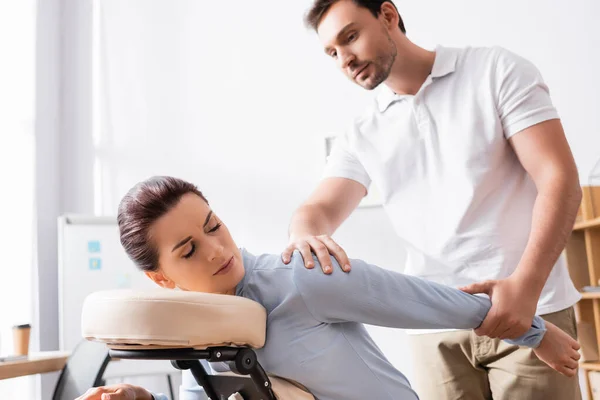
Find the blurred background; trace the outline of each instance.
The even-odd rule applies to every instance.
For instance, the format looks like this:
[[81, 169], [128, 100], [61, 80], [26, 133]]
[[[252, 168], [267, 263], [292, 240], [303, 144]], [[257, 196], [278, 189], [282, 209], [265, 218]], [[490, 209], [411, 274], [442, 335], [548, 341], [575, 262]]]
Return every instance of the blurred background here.
[[[304, 28], [302, 18], [310, 0], [219, 1], [181, 0], [0, 0], [0, 280], [0, 355], [11, 354], [11, 326], [31, 322], [31, 351], [59, 350], [59, 260], [57, 218], [64, 214], [114, 217], [121, 196], [135, 183], [152, 175], [173, 175], [198, 184], [239, 244], [254, 252], [280, 253], [287, 243], [287, 227], [292, 213], [318, 183], [325, 160], [326, 138], [342, 132], [375, 95], [349, 82], [323, 52], [316, 35]], [[596, 0], [510, 0], [487, 2], [476, 0], [395, 0], [411, 40], [430, 50], [438, 44], [455, 47], [501, 45], [535, 62], [549, 86], [579, 168], [582, 184], [586, 183], [600, 155], [600, 3]], [[358, 209], [334, 236], [353, 258], [363, 258], [390, 269], [401, 270], [403, 256], [401, 239], [395, 235], [381, 207], [376, 202]], [[0, 399], [50, 399], [58, 373], [0, 380]], [[398, 368], [411, 378], [409, 350], [404, 332], [369, 327], [379, 345]]]

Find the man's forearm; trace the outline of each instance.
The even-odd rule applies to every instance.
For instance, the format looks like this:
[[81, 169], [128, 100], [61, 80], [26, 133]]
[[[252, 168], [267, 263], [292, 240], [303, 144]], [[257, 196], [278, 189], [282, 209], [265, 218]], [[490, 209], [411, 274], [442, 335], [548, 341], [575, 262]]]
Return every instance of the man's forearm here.
[[527, 245], [518, 267], [513, 276], [525, 284], [532, 294], [539, 296], [553, 267], [565, 246], [572, 229], [581, 200], [581, 191], [577, 177], [565, 178], [559, 179], [549, 179], [549, 183], [538, 190], [537, 198], [534, 205], [530, 235]]
[[289, 236], [291, 240], [305, 236], [332, 235], [337, 227], [336, 227], [330, 222], [326, 212], [319, 205], [309, 204], [300, 206], [292, 217], [289, 228]]

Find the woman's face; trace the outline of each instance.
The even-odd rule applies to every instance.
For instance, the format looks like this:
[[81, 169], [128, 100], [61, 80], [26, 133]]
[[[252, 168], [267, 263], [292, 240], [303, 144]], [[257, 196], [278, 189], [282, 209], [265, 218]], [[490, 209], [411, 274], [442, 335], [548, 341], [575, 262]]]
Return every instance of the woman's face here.
[[241, 255], [227, 228], [211, 210], [207, 203], [196, 194], [190, 193], [183, 196], [177, 205], [153, 224], [150, 230], [150, 241], [157, 247], [159, 255], [159, 271], [145, 273], [156, 283], [166, 288], [179, 288], [183, 290], [212, 293], [235, 294], [235, 287], [245, 275]]

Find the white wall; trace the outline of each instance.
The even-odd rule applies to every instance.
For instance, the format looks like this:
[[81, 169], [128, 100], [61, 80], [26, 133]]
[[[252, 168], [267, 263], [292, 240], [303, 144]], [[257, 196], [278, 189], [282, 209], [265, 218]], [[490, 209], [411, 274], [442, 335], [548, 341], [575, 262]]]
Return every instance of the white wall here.
[[[309, 1], [284, 2], [276, 0], [257, 2], [231, 0], [225, 9], [221, 2], [104, 0], [106, 15], [107, 52], [121, 55], [107, 65], [113, 90], [121, 90], [119, 108], [111, 110], [110, 124], [103, 127], [107, 133], [100, 143], [103, 177], [101, 210], [114, 214], [119, 197], [136, 181], [153, 174], [173, 174], [197, 183], [229, 226], [238, 242], [255, 252], [279, 252], [286, 243], [286, 230], [291, 213], [317, 183], [323, 165], [321, 136], [341, 129], [354, 113], [359, 112], [372, 95], [347, 82], [324, 55], [314, 35], [304, 29], [301, 19]], [[600, 155], [600, 76], [594, 72], [600, 70], [600, 30], [595, 23], [600, 15], [600, 3], [594, 0], [555, 1], [542, 0], [490, 2], [433, 0], [426, 2], [397, 2], [412, 40], [430, 49], [437, 43], [448, 45], [502, 45], [534, 61], [548, 82], [555, 103], [561, 115], [583, 179]], [[89, 73], [78, 69], [89, 67], [87, 6], [78, 6], [76, 1], [62, 0], [69, 6], [62, 18], [72, 18], [65, 31], [74, 36], [80, 31], [86, 40], [64, 39], [70, 48], [62, 51], [62, 117], [60, 180], [61, 211], [93, 210], [90, 165], [95, 156], [85, 136], [92, 130], [85, 112], [89, 99]], [[402, 256], [400, 245], [381, 209], [359, 209], [335, 235], [353, 257], [363, 258], [398, 270]], [[403, 333], [378, 329], [373, 331], [380, 345], [396, 365], [412, 376]], [[57, 294], [50, 288], [41, 295], [54, 302]], [[77, 155], [66, 156], [62, 149]]]
[[[36, 264], [37, 270], [34, 276], [34, 292], [37, 296], [35, 302], [37, 314], [33, 324], [32, 350], [56, 350], [58, 345], [57, 272], [57, 234], [56, 219], [60, 212], [59, 134], [60, 130], [60, 93], [61, 89], [60, 68], [60, 0], [37, 0], [37, 7], [36, 107], [36, 210], [37, 216], [36, 233], [37, 251]], [[42, 399], [49, 399], [58, 373], [40, 376], [41, 386], [38, 393], [43, 393]]]
[[[36, 194], [37, 230], [37, 271], [34, 285], [37, 289], [36, 309], [37, 313], [34, 325], [33, 349], [45, 351], [58, 349], [58, 334], [57, 217], [66, 212], [92, 213], [93, 206], [92, 158], [88, 158], [93, 151], [90, 133], [91, 125], [91, 2], [68, 0], [38, 0], [37, 19], [36, 128]], [[42, 374], [40, 390], [42, 400], [50, 399], [59, 373]]]
[[[5, 277], [0, 296], [0, 355], [7, 355], [13, 353], [12, 326], [32, 322], [33, 315], [32, 280], [34, 221], [34, 154], [35, 86], [36, 4], [36, 0], [22, 0], [18, 2], [0, 2], [0, 179], [3, 187], [0, 191], [0, 209], [4, 210], [0, 227], [0, 252], [2, 259], [0, 274]], [[31, 376], [0, 381], [0, 398], [33, 397], [35, 380]]]

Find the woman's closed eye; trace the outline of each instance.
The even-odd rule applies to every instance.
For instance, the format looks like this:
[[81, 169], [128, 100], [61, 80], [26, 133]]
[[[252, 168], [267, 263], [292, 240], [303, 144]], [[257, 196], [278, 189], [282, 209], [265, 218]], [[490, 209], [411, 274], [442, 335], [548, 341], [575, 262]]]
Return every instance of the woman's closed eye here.
[[196, 248], [195, 242], [194, 244], [192, 241], [191, 246], [191, 248], [189, 252], [183, 255], [183, 258], [188, 259], [192, 257], [195, 252]]
[[[191, 248], [190, 249], [187, 253], [183, 255], [183, 258], [187, 259], [191, 258], [194, 254], [196, 250], [196, 245], [195, 243], [190, 241]], [[217, 231], [222, 227], [222, 222], [218, 222], [214, 227], [207, 231], [207, 233], [213, 233]]]
[[209, 233], [213, 233], [220, 229], [222, 225], [223, 224], [219, 222], [219, 223], [216, 224], [215, 227], [214, 227], [207, 232]]

